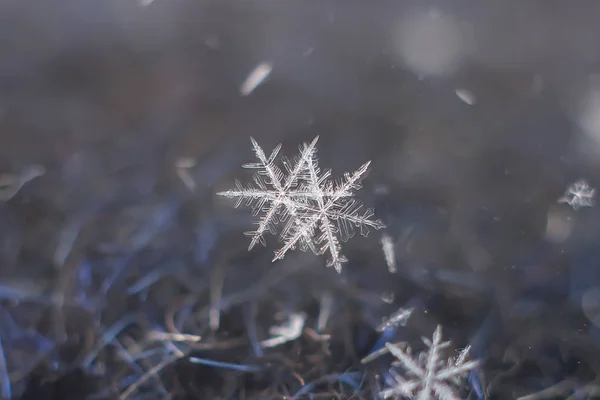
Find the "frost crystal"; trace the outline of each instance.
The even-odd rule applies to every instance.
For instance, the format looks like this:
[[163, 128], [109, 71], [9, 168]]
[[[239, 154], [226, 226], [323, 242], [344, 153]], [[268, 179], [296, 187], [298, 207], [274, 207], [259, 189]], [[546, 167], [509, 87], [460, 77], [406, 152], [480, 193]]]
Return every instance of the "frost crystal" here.
[[442, 342], [442, 329], [439, 325], [433, 335], [433, 340], [421, 338], [429, 349], [416, 358], [412, 356], [410, 347], [406, 351], [397, 345], [388, 343], [386, 345], [391, 354], [398, 359], [391, 366], [407, 371], [404, 377], [395, 369], [389, 370], [395, 381], [391, 387], [380, 392], [380, 397], [386, 399], [390, 398], [399, 399], [405, 397], [413, 398], [417, 400], [431, 400], [435, 399], [446, 400], [461, 400], [452, 388], [452, 384], [458, 386], [463, 377], [472, 369], [478, 365], [478, 361], [466, 361], [470, 347], [465, 348], [456, 358], [442, 359], [441, 351], [451, 345], [450, 341]]
[[341, 250], [340, 240], [345, 241], [354, 235], [354, 227], [359, 228], [363, 236], [367, 236], [370, 228], [379, 229], [386, 227], [381, 221], [370, 219], [374, 214], [373, 208], [361, 212], [362, 204], [353, 198], [353, 192], [361, 188], [360, 182], [369, 167], [370, 162], [365, 163], [353, 173], [345, 173], [343, 178], [333, 182], [327, 179], [332, 175], [330, 170], [321, 171], [316, 160], [316, 150], [317, 136], [311, 143], [300, 146], [300, 154], [292, 161], [282, 158], [283, 170], [274, 162], [282, 146], [278, 145], [268, 157], [256, 141], [251, 138], [254, 152], [259, 162], [242, 165], [243, 167], [258, 170], [254, 177], [254, 183], [244, 187], [236, 180], [236, 189], [218, 193], [218, 195], [237, 199], [235, 207], [239, 207], [243, 203], [253, 209], [253, 215], [263, 214], [257, 222], [257, 230], [244, 233], [251, 238], [249, 250], [259, 243], [266, 244], [263, 236], [266, 231], [275, 234], [278, 223], [284, 223], [280, 236], [283, 246], [275, 252], [274, 261], [283, 258], [288, 251], [298, 248], [303, 251], [310, 249], [316, 254], [330, 253], [327, 266], [332, 266], [340, 273], [343, 263], [347, 261]]
[[568, 187], [565, 192], [563, 196], [556, 201], [562, 203], [567, 203], [575, 210], [581, 207], [592, 207], [594, 203], [594, 199], [595, 189], [592, 189], [584, 179], [580, 179]]

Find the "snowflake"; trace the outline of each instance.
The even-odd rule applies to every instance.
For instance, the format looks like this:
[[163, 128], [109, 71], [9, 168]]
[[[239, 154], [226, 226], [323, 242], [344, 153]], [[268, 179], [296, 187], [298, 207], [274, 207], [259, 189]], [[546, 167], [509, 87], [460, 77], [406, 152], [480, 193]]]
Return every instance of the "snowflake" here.
[[395, 344], [387, 343], [386, 345], [391, 354], [398, 359], [391, 366], [398, 367], [406, 371], [406, 377], [402, 376], [394, 369], [389, 370], [395, 381], [391, 388], [381, 391], [379, 396], [385, 399], [391, 398], [398, 399], [402, 397], [409, 397], [418, 400], [432, 400], [436, 398], [443, 400], [461, 400], [447, 381], [458, 386], [466, 373], [478, 365], [478, 361], [466, 361], [470, 347], [463, 350], [456, 359], [450, 358], [445, 362], [441, 357], [440, 351], [450, 346], [451, 342], [442, 342], [442, 329], [439, 324], [433, 335], [433, 340], [422, 338], [428, 350], [420, 354], [416, 359], [412, 356], [410, 347], [406, 351]]
[[563, 196], [556, 201], [562, 203], [567, 203], [575, 210], [581, 207], [591, 207], [594, 205], [594, 201], [595, 189], [592, 189], [584, 179], [580, 179], [568, 187], [565, 192]]
[[321, 171], [316, 160], [316, 149], [317, 137], [309, 144], [303, 144], [299, 149], [300, 153], [293, 161], [283, 158], [282, 162], [285, 172], [274, 162], [281, 148], [280, 143], [268, 157], [256, 141], [251, 137], [252, 147], [259, 162], [244, 164], [243, 167], [258, 170], [254, 177], [254, 183], [244, 187], [236, 179], [236, 189], [218, 193], [218, 195], [237, 199], [235, 207], [239, 207], [243, 203], [253, 209], [253, 215], [263, 214], [257, 222], [257, 230], [244, 233], [251, 238], [249, 250], [259, 243], [265, 245], [264, 234], [268, 231], [274, 235], [279, 223], [285, 223], [279, 237], [284, 245], [276, 252], [273, 261], [284, 258], [287, 252], [298, 248], [303, 251], [310, 249], [315, 255], [329, 253], [327, 266], [332, 266], [339, 272], [347, 259], [342, 253], [340, 240], [345, 241], [354, 235], [354, 227], [359, 228], [363, 236], [367, 236], [370, 228], [379, 229], [386, 227], [381, 221], [370, 219], [374, 214], [373, 208], [361, 212], [362, 204], [353, 198], [353, 192], [361, 188], [360, 182], [369, 167], [370, 162], [365, 163], [353, 173], [345, 173], [343, 178], [334, 182], [330, 181], [331, 170]]

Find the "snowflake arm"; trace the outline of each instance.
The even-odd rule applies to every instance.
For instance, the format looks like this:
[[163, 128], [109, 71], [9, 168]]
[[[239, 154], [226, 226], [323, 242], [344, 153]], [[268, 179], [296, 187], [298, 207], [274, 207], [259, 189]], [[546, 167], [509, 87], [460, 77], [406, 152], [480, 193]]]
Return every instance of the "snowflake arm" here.
[[307, 164], [307, 168], [309, 176], [309, 188], [315, 195], [316, 201], [318, 208], [317, 214], [322, 234], [317, 240], [317, 243], [322, 244], [320, 251], [320, 255], [329, 250], [331, 256], [327, 263], [327, 267], [332, 266], [340, 273], [342, 263], [347, 262], [345, 258], [341, 253], [341, 246], [336, 235], [337, 231], [335, 227], [330, 221], [325, 214], [325, 206], [324, 199], [325, 193], [321, 190], [322, 185], [330, 175], [329, 169], [318, 178], [319, 169], [316, 166], [316, 161], [311, 160]]

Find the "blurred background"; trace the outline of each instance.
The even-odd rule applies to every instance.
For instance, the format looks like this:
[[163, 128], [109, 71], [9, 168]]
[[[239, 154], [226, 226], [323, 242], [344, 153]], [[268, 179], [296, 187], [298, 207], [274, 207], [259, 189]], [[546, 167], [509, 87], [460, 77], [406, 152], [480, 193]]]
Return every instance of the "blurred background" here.
[[[405, 341], [418, 348], [439, 323], [458, 349], [472, 344], [472, 356], [483, 362], [458, 389], [464, 399], [589, 399], [599, 393], [600, 351], [600, 215], [597, 207], [573, 208], [557, 201], [572, 183], [583, 178], [593, 189], [600, 181], [600, 3], [593, 1], [400, 1], [54, 0], [5, 0], [0, 5], [0, 359], [0, 399], [373, 399], [389, 382], [390, 356], [363, 363], [363, 358], [390, 342]], [[247, 251], [254, 216], [216, 193], [253, 178], [241, 165], [253, 161], [250, 136], [270, 152], [279, 142], [288, 157], [319, 134], [319, 162], [339, 177], [371, 159], [370, 171], [357, 195], [387, 226], [386, 230], [350, 239], [343, 249], [350, 261], [340, 275], [325, 266], [325, 258], [297, 251], [272, 264], [277, 236], [268, 237], [267, 245]], [[298, 335], [279, 346], [265, 346], [272, 329], [298, 316], [305, 319]], [[406, 325], [377, 330], [382, 320], [404, 306], [415, 309]], [[382, 234], [393, 248], [395, 271], [391, 271], [381, 246]]]

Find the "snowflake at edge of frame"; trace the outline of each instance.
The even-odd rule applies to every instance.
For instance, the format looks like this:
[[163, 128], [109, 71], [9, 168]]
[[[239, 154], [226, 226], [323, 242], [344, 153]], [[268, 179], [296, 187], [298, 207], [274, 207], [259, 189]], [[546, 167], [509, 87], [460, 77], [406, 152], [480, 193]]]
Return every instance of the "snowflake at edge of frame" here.
[[[431, 340], [423, 336], [422, 340], [428, 349], [414, 357], [410, 347], [404, 350], [396, 344], [386, 343], [388, 350], [397, 360], [393, 362], [390, 371], [392, 378], [395, 382], [388, 388], [380, 392], [379, 396], [383, 399], [408, 397], [420, 400], [433, 400], [437, 398], [443, 400], [461, 400], [449, 383], [459, 386], [467, 373], [479, 365], [477, 360], [467, 361], [470, 345], [461, 351], [456, 358], [451, 357], [445, 360], [441, 356], [441, 351], [451, 345], [450, 341], [442, 341], [442, 326], [438, 325]], [[405, 376], [397, 372], [398, 368], [406, 371]]]
[[581, 207], [592, 207], [594, 204], [595, 189], [591, 188], [585, 179], [580, 179], [575, 182], [567, 187], [563, 196], [556, 201], [559, 203], [565, 203], [571, 206], [574, 210], [578, 210]]
[[310, 249], [314, 254], [319, 255], [329, 252], [328, 267], [333, 266], [337, 272], [341, 272], [342, 264], [348, 261], [342, 253], [340, 238], [344, 242], [354, 235], [354, 228], [359, 228], [362, 235], [366, 237], [370, 229], [380, 230], [386, 226], [379, 220], [370, 219], [374, 214], [374, 210], [370, 208], [362, 211], [362, 203], [354, 198], [354, 192], [359, 190], [362, 186], [360, 182], [368, 169], [370, 161], [364, 164], [354, 172], [344, 174], [343, 178], [333, 181], [327, 179], [331, 176], [331, 170], [320, 171], [316, 157], [317, 136], [310, 144], [304, 144], [299, 147], [300, 154], [291, 161], [282, 157], [283, 170], [274, 162], [281, 148], [279, 143], [268, 157], [257, 142], [251, 137], [252, 147], [259, 162], [243, 164], [244, 168], [259, 170], [254, 175], [254, 184], [250, 183], [245, 188], [237, 179], [235, 189], [217, 193], [217, 195], [236, 199], [235, 208], [243, 203], [253, 209], [253, 215], [262, 215], [255, 224], [259, 227], [254, 231], [244, 233], [252, 239], [248, 249], [252, 249], [257, 243], [266, 244], [263, 236], [265, 232], [276, 233], [276, 227], [281, 223], [286, 223], [278, 236], [283, 245], [275, 254], [273, 261], [283, 258], [288, 251], [298, 248], [303, 251]]

